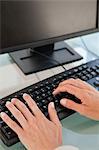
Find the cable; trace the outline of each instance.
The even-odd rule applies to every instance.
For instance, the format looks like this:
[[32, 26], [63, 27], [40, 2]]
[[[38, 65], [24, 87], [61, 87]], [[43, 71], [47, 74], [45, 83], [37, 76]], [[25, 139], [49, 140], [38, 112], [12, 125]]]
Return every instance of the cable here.
[[67, 71], [65, 67], [62, 65], [64, 64], [62, 64], [56, 60], [52, 59], [50, 59], [52, 58], [39, 52], [34, 50], [34, 52], [40, 55], [52, 60], [52, 61], [56, 61], [65, 71]]

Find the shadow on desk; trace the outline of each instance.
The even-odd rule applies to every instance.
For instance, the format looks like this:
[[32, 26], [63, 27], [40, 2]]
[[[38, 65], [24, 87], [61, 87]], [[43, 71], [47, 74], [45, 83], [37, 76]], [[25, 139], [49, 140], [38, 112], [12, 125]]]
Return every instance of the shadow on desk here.
[[73, 145], [79, 147], [80, 150], [99, 150], [99, 123], [98, 121], [94, 121], [81, 116], [78, 114], [76, 113], [74, 114], [63, 120], [62, 119], [63, 131], [63, 143], [66, 145]]

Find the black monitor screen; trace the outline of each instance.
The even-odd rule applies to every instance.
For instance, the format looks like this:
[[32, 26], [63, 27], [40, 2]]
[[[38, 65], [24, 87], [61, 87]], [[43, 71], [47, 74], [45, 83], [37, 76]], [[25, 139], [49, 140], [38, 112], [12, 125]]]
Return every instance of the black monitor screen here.
[[39, 41], [44, 44], [45, 41], [52, 41], [60, 39], [65, 39], [67, 35], [69, 35], [73, 36], [73, 33], [78, 33], [82, 31], [87, 31], [91, 30], [96, 29], [97, 23], [97, 0], [30, 0], [25, 1], [23, 0], [17, 0], [7, 1], [5, 0], [0, 2], [1, 8], [1, 53], [7, 48], [10, 50], [13, 46], [13, 50], [17, 50], [18, 46], [21, 47], [25, 47], [26, 45], [38, 43]]

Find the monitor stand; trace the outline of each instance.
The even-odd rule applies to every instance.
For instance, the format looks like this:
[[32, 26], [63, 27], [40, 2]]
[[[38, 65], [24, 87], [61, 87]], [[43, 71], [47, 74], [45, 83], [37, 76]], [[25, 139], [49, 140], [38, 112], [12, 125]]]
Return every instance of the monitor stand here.
[[23, 73], [27, 75], [33, 73], [54, 67], [61, 65], [62, 65], [76, 61], [82, 59], [82, 56], [81, 56], [76, 52], [69, 46], [64, 42], [57, 42], [59, 43], [51, 44], [44, 46], [32, 49], [26, 49], [19, 51], [11, 52], [10, 55], [19, 67], [23, 72]]

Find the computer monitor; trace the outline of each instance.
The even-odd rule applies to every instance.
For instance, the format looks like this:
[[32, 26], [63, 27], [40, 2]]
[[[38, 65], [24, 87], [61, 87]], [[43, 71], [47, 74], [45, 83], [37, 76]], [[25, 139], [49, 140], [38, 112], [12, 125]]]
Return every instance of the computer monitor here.
[[27, 74], [35, 72], [52, 67], [71, 62], [77, 60], [81, 59], [82, 57], [78, 55], [75, 51], [63, 42], [60, 42], [69, 38], [95, 32], [98, 30], [98, 16], [99, 18], [98, 12], [98, 0], [0, 0], [1, 14], [0, 12], [1, 17], [0, 28], [1, 28], [0, 47], [0, 53], [9, 53], [10, 55], [26, 75]]

